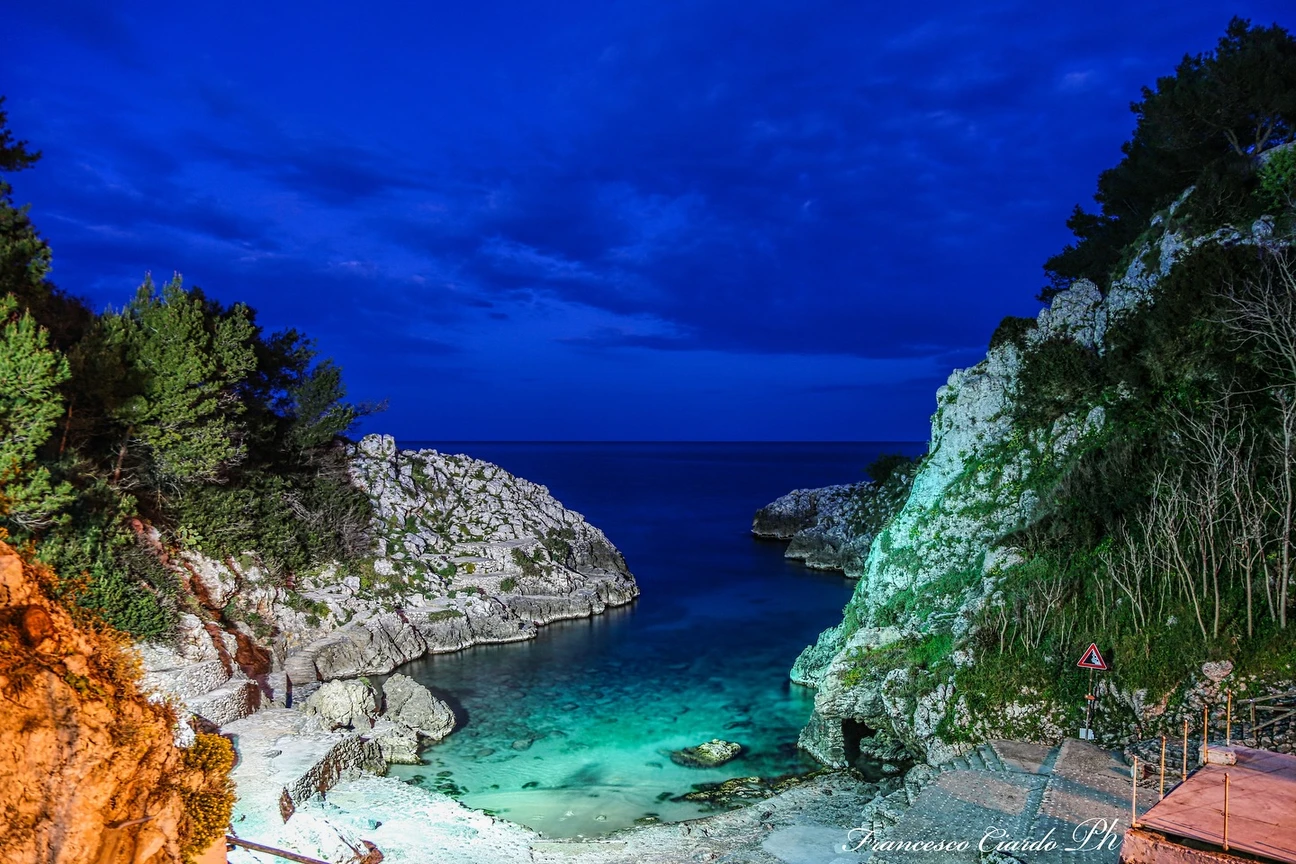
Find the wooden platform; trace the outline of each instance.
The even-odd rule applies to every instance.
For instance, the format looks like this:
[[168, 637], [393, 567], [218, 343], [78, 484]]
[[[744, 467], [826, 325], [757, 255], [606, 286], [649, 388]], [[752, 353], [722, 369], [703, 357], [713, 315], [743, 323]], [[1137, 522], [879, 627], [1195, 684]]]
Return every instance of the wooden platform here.
[[1206, 765], [1197, 770], [1140, 818], [1139, 825], [1162, 832], [1171, 837], [1186, 838], [1224, 848], [1224, 779], [1226, 772], [1230, 778], [1228, 841], [1228, 850], [1248, 853], [1286, 864], [1296, 864], [1296, 757], [1234, 745], [1236, 765]]

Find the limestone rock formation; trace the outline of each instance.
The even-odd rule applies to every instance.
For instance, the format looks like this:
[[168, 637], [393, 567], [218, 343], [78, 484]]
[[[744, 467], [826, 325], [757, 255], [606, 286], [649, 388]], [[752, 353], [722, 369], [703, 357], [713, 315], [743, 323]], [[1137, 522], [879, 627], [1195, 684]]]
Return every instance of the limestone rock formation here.
[[871, 481], [812, 489], [794, 490], [756, 512], [751, 530], [755, 536], [789, 541], [784, 557], [802, 561], [808, 568], [841, 571], [850, 578], [858, 578], [874, 536], [903, 504], [915, 469], [911, 466], [897, 470], [881, 484]]
[[[253, 550], [239, 560], [215, 560], [191, 549], [172, 558], [206, 616], [185, 613], [175, 645], [140, 647], [151, 687], [181, 699], [187, 709], [214, 726], [245, 716], [263, 704], [286, 706], [305, 701], [324, 681], [385, 673], [424, 654], [454, 651], [477, 644], [533, 639], [539, 626], [553, 621], [592, 615], [633, 600], [639, 591], [620, 554], [602, 532], [556, 501], [543, 486], [518, 478], [487, 462], [433, 451], [400, 451], [390, 436], [367, 436], [351, 451], [353, 480], [370, 494], [374, 507], [375, 559], [357, 569], [331, 565], [318, 572], [295, 574], [291, 588], [264, 571]], [[449, 714], [428, 721], [431, 738], [448, 731]]]
[[[1057, 295], [1019, 340], [996, 345], [978, 365], [953, 372], [938, 394], [929, 447], [901, 508], [871, 540], [842, 623], [827, 630], [797, 659], [792, 680], [817, 688], [814, 714], [800, 736], [800, 745], [824, 764], [843, 767], [860, 756], [907, 751], [923, 754], [932, 765], [951, 759], [968, 745], [944, 740], [939, 730], [944, 725], [971, 730], [972, 736], [997, 737], [1027, 724], [1039, 738], [1058, 738], [1065, 723], [1059, 707], [1025, 693], [992, 716], [973, 717], [949, 678], [934, 680], [917, 669], [876, 664], [871, 659], [907, 646], [920, 648], [938, 637], [957, 647], [967, 643], [982, 604], [993, 603], [999, 576], [1014, 564], [1015, 551], [1002, 545], [1005, 537], [1037, 518], [1039, 477], [1059, 469], [1089, 436], [1100, 434], [1106, 418], [1103, 407], [1063, 416], [1041, 431], [1023, 435], [1013, 424], [1023, 352], [1045, 340], [1068, 340], [1103, 351], [1105, 334], [1113, 322], [1152, 299], [1156, 285], [1187, 252], [1205, 243], [1265, 243], [1273, 227], [1262, 218], [1246, 233], [1230, 227], [1192, 239], [1170, 229], [1157, 216], [1145, 247], [1105, 295], [1084, 279]], [[960, 648], [950, 655], [955, 665], [972, 662], [971, 653]], [[1138, 711], [1137, 694], [1127, 694], [1126, 705]], [[784, 516], [779, 524], [784, 528], [797, 522]], [[921, 613], [913, 599], [923, 597]]]
[[302, 707], [307, 714], [318, 715], [329, 729], [344, 728], [358, 730], [371, 729], [378, 715], [377, 699], [373, 689], [367, 680], [330, 680], [309, 696]]
[[384, 717], [377, 720], [372, 729], [365, 737], [378, 745], [382, 760], [387, 764], [405, 764], [412, 765], [419, 764], [419, 736], [413, 728], [390, 720]]

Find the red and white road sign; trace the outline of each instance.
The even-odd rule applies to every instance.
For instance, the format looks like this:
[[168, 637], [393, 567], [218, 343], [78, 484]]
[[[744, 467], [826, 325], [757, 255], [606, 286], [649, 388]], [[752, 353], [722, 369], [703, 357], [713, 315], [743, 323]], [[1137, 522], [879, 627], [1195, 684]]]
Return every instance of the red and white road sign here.
[[1077, 663], [1078, 667], [1083, 668], [1104, 671], [1108, 670], [1108, 666], [1095, 643], [1091, 643]]

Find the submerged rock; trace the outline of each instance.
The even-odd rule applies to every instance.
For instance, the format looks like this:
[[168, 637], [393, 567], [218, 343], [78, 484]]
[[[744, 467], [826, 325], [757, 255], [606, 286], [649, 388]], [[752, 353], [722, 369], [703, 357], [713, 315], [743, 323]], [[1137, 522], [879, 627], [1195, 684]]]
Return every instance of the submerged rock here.
[[[693, 791], [670, 799], [677, 802], [689, 802], [706, 804], [711, 809], [730, 809], [748, 804], [754, 801], [770, 798], [797, 786], [813, 781], [828, 772], [820, 770], [805, 774], [792, 774], [769, 778], [755, 776], [734, 778], [716, 783], [701, 783], [693, 785]], [[851, 772], [852, 776], [859, 777], [859, 773]]]
[[742, 751], [742, 746], [736, 743], [724, 741], [720, 739], [715, 739], [692, 747], [670, 752], [670, 759], [677, 764], [687, 767], [715, 767], [726, 763], [737, 757]]
[[717, 807], [728, 808], [771, 797], [775, 794], [770, 784], [759, 777], [754, 776], [735, 778], [718, 783], [697, 784], [692, 791], [671, 800], [703, 803]]

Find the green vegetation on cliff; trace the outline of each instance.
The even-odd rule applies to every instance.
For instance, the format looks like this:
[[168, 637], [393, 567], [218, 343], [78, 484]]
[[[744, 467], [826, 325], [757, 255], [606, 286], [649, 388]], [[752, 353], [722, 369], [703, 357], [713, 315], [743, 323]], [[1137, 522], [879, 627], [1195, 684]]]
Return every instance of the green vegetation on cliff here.
[[1005, 570], [976, 627], [979, 656], [1004, 655], [1007, 661], [974, 664], [960, 675], [970, 690], [1006, 699], [1025, 686], [1049, 693], [1073, 662], [1077, 646], [1094, 640], [1107, 649], [1117, 682], [1160, 698], [1181, 686], [1204, 661], [1230, 659], [1242, 673], [1296, 679], [1296, 638], [1290, 594], [1296, 543], [1296, 277], [1293, 255], [1283, 246], [1211, 244], [1203, 244], [1174, 265], [1147, 302], [1114, 324], [1099, 352], [1072, 343], [1039, 343], [1022, 357], [1017, 423], [1028, 432], [1066, 416], [1104, 408], [1105, 424], [1069, 454], [1067, 469], [1050, 478], [1031, 523], [997, 541], [1019, 551], [1025, 562]]
[[[175, 277], [159, 289], [148, 277], [127, 305], [98, 314], [48, 281], [52, 253], [23, 210], [13, 205], [11, 187], [0, 178], [0, 525], [16, 542], [37, 542], [38, 554], [74, 584], [77, 603], [99, 610], [109, 623], [140, 638], [166, 637], [183, 602], [174, 569], [163, 566], [171, 552], [188, 549], [229, 560], [253, 554], [262, 571], [290, 587], [293, 573], [328, 560], [352, 558], [368, 549], [369, 499], [352, 485], [339, 439], [366, 409], [347, 403], [338, 367], [317, 358], [313, 343], [295, 330], [266, 334], [245, 304], [225, 306]], [[12, 137], [0, 109], [0, 175], [34, 166], [40, 155]]]

